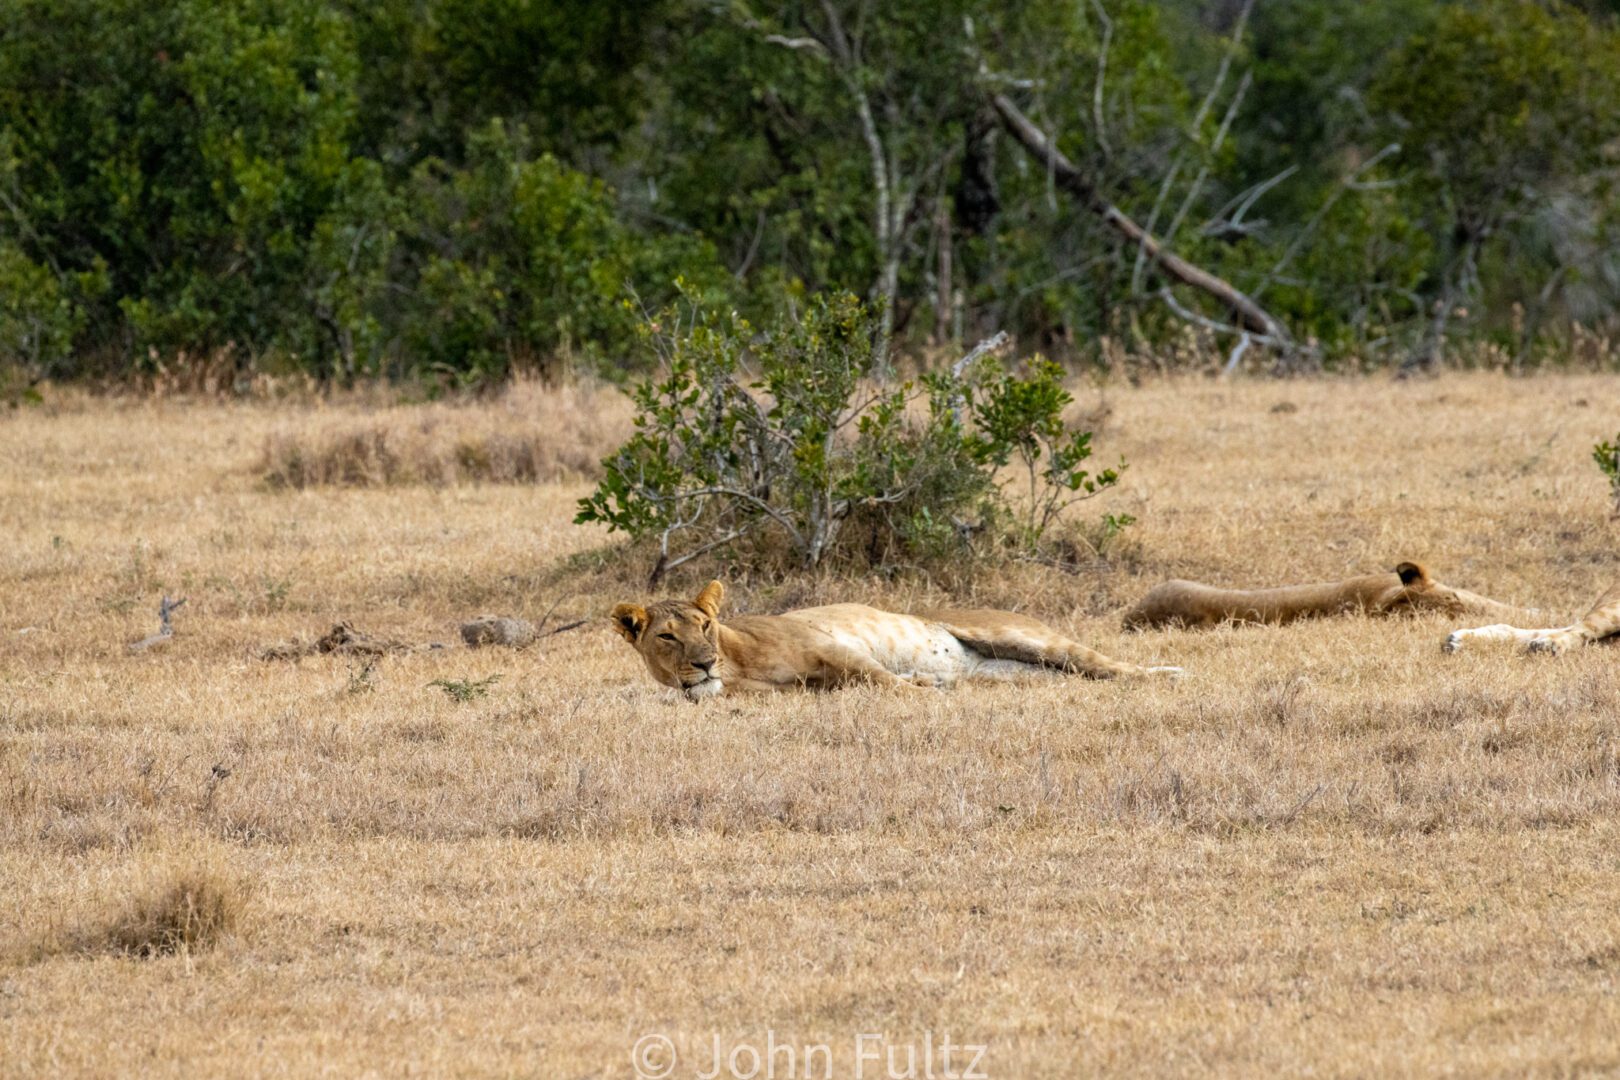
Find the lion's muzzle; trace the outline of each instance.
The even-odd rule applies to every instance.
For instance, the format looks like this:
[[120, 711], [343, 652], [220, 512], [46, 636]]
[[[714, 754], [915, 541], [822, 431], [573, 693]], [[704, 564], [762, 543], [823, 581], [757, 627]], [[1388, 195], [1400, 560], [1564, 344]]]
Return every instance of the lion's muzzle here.
[[720, 679], [711, 676], [707, 676], [700, 681], [684, 686], [682, 692], [689, 700], [696, 701], [711, 697], [719, 696], [723, 692], [724, 684]]

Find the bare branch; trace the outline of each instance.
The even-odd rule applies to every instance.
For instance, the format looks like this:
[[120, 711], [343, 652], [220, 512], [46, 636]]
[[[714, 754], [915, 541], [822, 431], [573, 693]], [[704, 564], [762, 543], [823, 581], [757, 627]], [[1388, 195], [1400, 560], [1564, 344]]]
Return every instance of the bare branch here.
[[1252, 70], [1245, 72], [1212, 142], [1203, 164], [1188, 191], [1181, 205], [1164, 234], [1164, 242], [1173, 242], [1192, 205], [1200, 193], [1210, 171], [1209, 161], [1223, 144], [1244, 98], [1252, 82]]
[[1209, 94], [1205, 98], [1192, 122], [1191, 129], [1195, 140], [1229, 72], [1231, 64], [1243, 37], [1255, 0], [1246, 0], [1240, 11], [1228, 43], [1228, 47], [1223, 56]]
[[1255, 335], [1242, 327], [1219, 322], [1188, 309], [1177, 301], [1168, 285], [1159, 290], [1158, 295], [1177, 317], [1214, 333], [1233, 335], [1242, 335], [1264, 345], [1276, 347], [1279, 343], [1264, 335]]
[[952, 376], [958, 378], [975, 362], [986, 355], [998, 352], [1010, 344], [1010, 336], [1004, 331], [999, 331], [989, 338], [983, 340], [952, 365]]
[[161, 598], [159, 611], [160, 627], [157, 633], [129, 645], [127, 650], [132, 653], [138, 653], [166, 643], [172, 639], [174, 633], [171, 618], [173, 613], [186, 603], [186, 597], [174, 602], [166, 594]]
[[1059, 183], [1077, 199], [1129, 242], [1143, 245], [1169, 278], [1199, 290], [1232, 310], [1242, 325], [1286, 352], [1294, 348], [1292, 338], [1284, 324], [1228, 282], [1162, 248], [1159, 242], [1104, 197], [1084, 174], [1056, 148], [1049, 136], [1030, 121], [1005, 94], [996, 94], [991, 98], [1005, 128], [1036, 158], [1048, 163]]
[[1102, 38], [1099, 49], [1098, 69], [1093, 89], [1092, 109], [1096, 138], [1106, 160], [1112, 157], [1112, 151], [1108, 141], [1103, 112], [1105, 80], [1114, 26], [1100, 0], [1091, 0], [1103, 29]]
[[816, 36], [793, 37], [772, 31], [741, 3], [719, 4], [716, 10], [758, 35], [766, 43], [806, 53], [831, 61], [853, 102], [862, 137], [869, 157], [875, 201], [874, 236], [879, 256], [879, 276], [874, 289], [880, 317], [873, 365], [880, 370], [886, 367], [890, 336], [893, 332], [895, 299], [898, 289], [901, 237], [913, 196], [900, 188], [898, 163], [887, 150], [859, 70], [861, 63], [859, 31], [864, 23], [865, 7], [858, 13], [857, 34], [852, 40], [831, 0], [822, 0], [820, 6], [825, 22], [825, 40]]
[[1226, 204], [1200, 228], [1205, 235], [1212, 235], [1241, 226], [1244, 217], [1258, 199], [1299, 170], [1300, 166], [1296, 163], [1288, 166], [1273, 176], [1241, 192]]
[[793, 537], [796, 546], [802, 548], [804, 544], [802, 535], [784, 513], [754, 494], [730, 487], [717, 486], [689, 491], [673, 493], [669, 498], [678, 501], [717, 495], [723, 495], [741, 500], [751, 505], [777, 522]]
[[[1000, 351], [1010, 344], [1011, 338], [1005, 331], [999, 331], [991, 337], [981, 341], [971, 350], [955, 362], [952, 367], [952, 379], [960, 379], [965, 371], [981, 358]], [[956, 424], [961, 425], [964, 420], [963, 413], [966, 403], [962, 394], [958, 393], [952, 405], [952, 414]]]
[[743, 536], [754, 527], [755, 523], [750, 522], [712, 541], [689, 551], [674, 559], [669, 559], [666, 552], [661, 556], [650, 574], [648, 584], [650, 588], [656, 586], [667, 572]]
[[1140, 294], [1142, 278], [1146, 267], [1147, 253], [1145, 242], [1145, 237], [1153, 234], [1157, 226], [1160, 213], [1172, 187], [1183, 165], [1183, 154], [1177, 153], [1161, 184], [1143, 230], [1144, 241], [1138, 241], [1130, 285], [1130, 292], [1133, 296]]
[[1240, 362], [1252, 343], [1252, 339], [1250, 333], [1244, 332], [1239, 341], [1230, 354], [1227, 365], [1223, 370], [1223, 376], [1230, 376]]
[[[1216, 75], [1189, 128], [1189, 134], [1194, 143], [1201, 143], [1203, 124], [1223, 88], [1252, 10], [1255, 0], [1247, 0], [1239, 14]], [[1156, 226], [1160, 209], [1183, 164], [1183, 155], [1178, 153], [1162, 184], [1146, 225], [1146, 232], [1152, 234]], [[1164, 243], [1172, 243], [1182, 220], [1208, 173], [1207, 161], [1170, 226], [1163, 234]], [[1238, 104], [1246, 93], [1252, 72], [1245, 77], [1208, 153], [1213, 153], [1223, 141]], [[1140, 292], [1147, 252], [1139, 245], [1132, 272], [1131, 291], [1133, 295]]]
[[1359, 176], [1371, 169], [1384, 159], [1400, 150], [1400, 143], [1390, 143], [1346, 176], [1335, 190], [1294, 238], [1278, 261], [1255, 288], [1253, 295], [1257, 300], [1299, 252], [1307, 239], [1314, 231], [1343, 194]]
[[739, 280], [745, 279], [748, 270], [757, 253], [766, 225], [766, 212], [762, 207], [758, 212], [755, 230], [749, 246], [742, 262], [734, 272], [734, 276]]
[[826, 47], [819, 41], [810, 37], [804, 37], [794, 38], [779, 34], [767, 34], [761, 39], [767, 43], [776, 45], [793, 50], [803, 50], [826, 55]]

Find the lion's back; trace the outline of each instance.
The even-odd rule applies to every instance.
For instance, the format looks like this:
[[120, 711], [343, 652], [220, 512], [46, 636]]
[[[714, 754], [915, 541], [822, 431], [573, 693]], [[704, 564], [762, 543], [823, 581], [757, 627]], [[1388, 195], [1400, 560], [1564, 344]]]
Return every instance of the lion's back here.
[[1123, 625], [1128, 629], [1142, 629], [1178, 623], [1190, 626], [1204, 625], [1212, 620], [1218, 622], [1232, 599], [1232, 592], [1185, 579], [1172, 579], [1157, 585], [1139, 599], [1123, 616]]

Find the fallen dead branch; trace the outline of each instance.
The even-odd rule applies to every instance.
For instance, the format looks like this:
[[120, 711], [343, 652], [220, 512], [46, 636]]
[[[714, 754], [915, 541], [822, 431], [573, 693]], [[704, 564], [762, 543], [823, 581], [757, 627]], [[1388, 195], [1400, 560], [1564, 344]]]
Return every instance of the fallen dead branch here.
[[415, 645], [395, 639], [377, 637], [356, 629], [347, 621], [336, 624], [325, 634], [311, 642], [305, 642], [298, 639], [267, 647], [257, 654], [261, 660], [288, 660], [310, 655], [327, 654], [364, 657], [378, 657], [390, 654], [438, 650], [447, 647], [442, 643]]
[[127, 648], [130, 653], [140, 653], [164, 644], [171, 640], [174, 634], [171, 618], [173, 613], [186, 603], [186, 597], [174, 602], [166, 595], [161, 598], [159, 611], [160, 627], [157, 633], [135, 642], [129, 644]]
[[[313, 640], [295, 639], [262, 648], [256, 655], [261, 660], [294, 660], [313, 655], [335, 655], [374, 659], [389, 655], [436, 651], [451, 647], [442, 642], [415, 643], [372, 635], [345, 621], [333, 625], [324, 635]], [[505, 646], [521, 649], [539, 640], [583, 626], [588, 620], [580, 619], [546, 630], [544, 619], [538, 627], [522, 619], [489, 615], [483, 615], [460, 625], [459, 633], [467, 647]]]

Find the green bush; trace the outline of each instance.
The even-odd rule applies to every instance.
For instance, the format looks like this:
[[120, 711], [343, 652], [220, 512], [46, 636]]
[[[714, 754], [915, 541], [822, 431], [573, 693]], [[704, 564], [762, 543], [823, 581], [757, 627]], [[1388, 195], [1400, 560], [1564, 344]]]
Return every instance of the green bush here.
[[979, 431], [969, 440], [979, 461], [1000, 468], [1016, 458], [1027, 479], [1027, 504], [1022, 522], [1025, 544], [1036, 545], [1065, 508], [1094, 496], [1115, 485], [1124, 466], [1092, 473], [1083, 466], [1092, 456], [1090, 432], [1067, 430], [1062, 420], [1062, 412], [1074, 400], [1062, 384], [1062, 367], [1038, 356], [1027, 363], [1024, 377], [1010, 377], [993, 361], [984, 367], [973, 384], [973, 415]]
[[[768, 562], [785, 549], [794, 565], [812, 569], [832, 560], [893, 563], [957, 552], [977, 533], [990, 542], [1032, 549], [1066, 506], [1116, 484], [1117, 469], [1090, 474], [1081, 465], [1090, 455], [1090, 434], [1066, 430], [1060, 416], [1070, 401], [1057, 366], [1037, 358], [1019, 375], [990, 362], [888, 386], [869, 379], [874, 357], [874, 321], [854, 296], [814, 297], [802, 316], [761, 334], [735, 314], [720, 317], [695, 304], [668, 310], [644, 326], [645, 340], [661, 362], [661, 373], [631, 388], [638, 410], [633, 437], [604, 462], [604, 480], [580, 505], [577, 523], [599, 522], [637, 538], [657, 538], [654, 582], [666, 571], [717, 549], [731, 549], [753, 564]], [[1027, 476], [1027, 505], [997, 482], [1000, 468], [1017, 460]]]
[[[447, 0], [421, 5], [345, 5], [312, 0], [184, 0], [162, 5], [122, 0], [18, 0], [0, 15], [0, 246], [4, 246], [5, 343], [54, 375], [132, 373], [154, 359], [302, 369], [325, 379], [427, 372], [475, 382], [564, 353], [611, 362], [633, 342], [635, 320], [621, 305], [629, 282], [653, 303], [665, 301], [675, 268], [718, 289], [727, 277], [706, 241], [632, 226], [605, 184], [530, 147], [524, 131], [538, 128], [556, 147], [627, 124], [629, 69], [588, 75], [645, 3], [598, 11], [586, 4], [509, 5], [473, 20], [471, 4]], [[536, 70], [534, 49], [576, 41], [585, 51], [563, 51]], [[499, 43], [498, 66], [485, 54]]]
[[1611, 492], [1614, 498], [1614, 513], [1620, 517], [1620, 434], [1611, 442], [1601, 442], [1594, 447], [1593, 454], [1594, 459], [1609, 483]]
[[712, 286], [721, 274], [713, 252], [700, 243], [636, 236], [618, 219], [609, 189], [548, 155], [529, 156], [526, 134], [496, 121], [471, 140], [468, 165], [456, 170], [434, 159], [417, 168], [411, 200], [418, 213], [410, 228], [411, 242], [423, 255], [414, 298], [405, 322], [407, 353], [415, 366], [474, 382], [504, 377], [515, 367], [544, 367], [557, 358], [580, 354], [593, 361], [608, 361], [632, 346], [637, 319], [624, 302], [638, 281], [644, 289], [674, 280], [673, 262]]
[[0, 373], [8, 369], [13, 373], [5, 382], [15, 381], [28, 385], [54, 373], [69, 359], [75, 336], [84, 325], [83, 311], [62, 288], [59, 280], [49, 268], [33, 262], [18, 247], [0, 241]]

